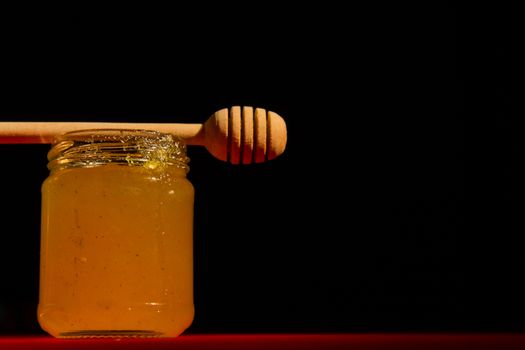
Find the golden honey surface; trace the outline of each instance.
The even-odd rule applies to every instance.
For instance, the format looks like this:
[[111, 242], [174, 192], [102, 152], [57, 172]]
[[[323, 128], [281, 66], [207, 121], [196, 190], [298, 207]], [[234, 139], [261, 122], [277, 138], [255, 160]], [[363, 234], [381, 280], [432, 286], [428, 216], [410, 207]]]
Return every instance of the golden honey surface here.
[[177, 336], [191, 324], [193, 317], [193, 255], [192, 238], [194, 189], [185, 176], [185, 170], [172, 166], [161, 167], [133, 166], [107, 164], [88, 168], [70, 168], [53, 171], [42, 186], [42, 218], [39, 320], [42, 327], [56, 337], [79, 336]]

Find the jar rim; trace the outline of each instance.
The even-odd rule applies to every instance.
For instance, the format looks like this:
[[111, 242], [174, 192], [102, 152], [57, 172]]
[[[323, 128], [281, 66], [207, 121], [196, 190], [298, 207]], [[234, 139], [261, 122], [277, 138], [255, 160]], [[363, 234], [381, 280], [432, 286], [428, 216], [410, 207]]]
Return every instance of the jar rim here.
[[92, 167], [107, 164], [142, 166], [153, 168], [160, 166], [174, 165], [189, 171], [188, 165], [189, 159], [186, 155], [186, 145], [183, 139], [177, 136], [152, 130], [132, 129], [83, 129], [68, 132], [56, 137], [48, 154], [48, 166], [50, 170], [75, 167]]
[[57, 136], [52, 144], [55, 144], [65, 139], [70, 140], [76, 140], [80, 141], [85, 140], [107, 140], [120, 139], [126, 137], [146, 137], [157, 138], [164, 135], [168, 135], [174, 139], [182, 140], [177, 136], [170, 134], [162, 133], [158, 131], [142, 129], [115, 129], [108, 128], [106, 129], [83, 129], [71, 131], [65, 133]]

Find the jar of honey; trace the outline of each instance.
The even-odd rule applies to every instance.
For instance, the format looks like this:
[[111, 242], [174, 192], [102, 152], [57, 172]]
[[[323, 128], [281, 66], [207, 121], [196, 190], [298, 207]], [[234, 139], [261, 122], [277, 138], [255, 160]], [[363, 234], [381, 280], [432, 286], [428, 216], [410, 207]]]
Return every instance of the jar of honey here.
[[179, 335], [191, 324], [194, 315], [193, 296], [193, 250], [192, 235], [194, 190], [186, 175], [189, 169], [185, 143], [174, 136], [151, 131], [123, 130], [84, 130], [65, 134], [57, 139], [48, 155], [50, 175], [42, 185], [42, 218], [40, 284], [38, 319], [42, 328], [55, 337], [171, 337]]

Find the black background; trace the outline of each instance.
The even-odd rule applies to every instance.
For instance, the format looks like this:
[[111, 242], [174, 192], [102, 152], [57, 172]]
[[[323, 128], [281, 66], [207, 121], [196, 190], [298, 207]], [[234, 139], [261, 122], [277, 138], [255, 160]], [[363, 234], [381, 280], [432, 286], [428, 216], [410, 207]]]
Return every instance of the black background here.
[[[376, 5], [346, 9], [304, 4], [291, 10], [275, 6], [235, 7], [240, 14], [233, 15], [230, 8], [206, 8], [215, 15], [206, 17], [199, 11], [147, 11], [134, 16], [113, 12], [82, 20], [74, 13], [25, 33], [23, 24], [4, 31], [4, 39], [14, 46], [3, 58], [0, 103], [0, 121], [50, 121], [73, 120], [157, 122], [203, 122], [216, 110], [234, 105], [253, 105], [275, 111], [285, 117], [290, 137], [286, 153], [266, 165], [234, 166], [218, 161], [201, 148], [190, 148], [191, 170], [189, 177], [196, 189], [195, 234], [195, 320], [189, 332], [301, 332], [525, 330], [525, 303], [520, 282], [525, 265], [519, 238], [521, 234], [518, 169], [521, 141], [512, 119], [516, 91], [509, 88], [508, 47], [512, 47], [507, 9], [494, 9], [481, 27], [469, 26], [466, 12], [443, 3], [431, 5]], [[46, 175], [46, 145], [0, 145], [2, 189], [0, 275], [0, 333], [37, 333], [36, 312], [38, 285], [40, 186]], [[481, 160], [479, 170], [467, 174], [464, 132], [467, 125], [480, 140], [473, 149], [474, 158]], [[476, 114], [476, 121], [465, 124], [465, 115]], [[465, 200], [466, 183], [473, 191], [469, 201]], [[479, 56], [471, 46], [482, 43]], [[21, 34], [25, 40], [13, 39], [13, 33]]]

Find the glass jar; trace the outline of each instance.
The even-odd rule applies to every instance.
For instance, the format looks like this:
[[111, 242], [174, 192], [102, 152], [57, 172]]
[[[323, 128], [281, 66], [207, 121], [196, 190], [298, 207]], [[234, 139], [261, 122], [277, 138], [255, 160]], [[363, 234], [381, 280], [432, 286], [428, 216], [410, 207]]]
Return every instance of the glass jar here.
[[58, 138], [48, 154], [50, 175], [42, 185], [42, 215], [40, 288], [38, 319], [42, 328], [55, 337], [171, 337], [179, 335], [191, 324], [194, 315], [193, 296], [193, 249], [192, 236], [194, 189], [185, 176], [189, 169], [185, 143], [174, 136], [151, 131], [123, 130], [85, 130], [68, 133]]

